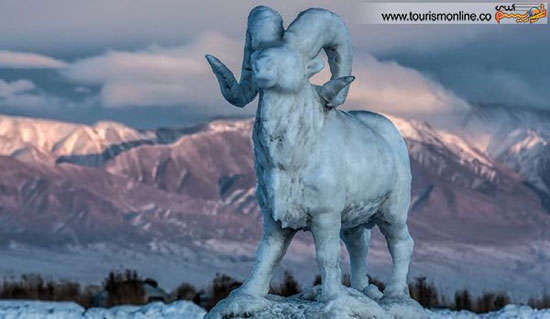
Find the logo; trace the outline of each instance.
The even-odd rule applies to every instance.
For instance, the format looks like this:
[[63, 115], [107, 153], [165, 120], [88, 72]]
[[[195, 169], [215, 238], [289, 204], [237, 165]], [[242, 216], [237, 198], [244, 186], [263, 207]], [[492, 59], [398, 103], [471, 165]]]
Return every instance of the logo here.
[[502, 19], [515, 19], [516, 23], [520, 24], [523, 23], [529, 23], [531, 24], [535, 23], [541, 19], [547, 17], [547, 13], [546, 6], [543, 4], [538, 5], [526, 4], [514, 4], [510, 5], [497, 5], [495, 8], [497, 12], [495, 14], [495, 20], [500, 24]]

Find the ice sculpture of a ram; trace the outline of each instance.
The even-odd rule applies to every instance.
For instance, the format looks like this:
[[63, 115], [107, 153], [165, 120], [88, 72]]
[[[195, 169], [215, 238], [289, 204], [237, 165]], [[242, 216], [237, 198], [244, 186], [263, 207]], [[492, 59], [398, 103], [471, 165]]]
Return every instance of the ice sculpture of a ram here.
[[[369, 281], [367, 275], [367, 256], [371, 230], [376, 224], [386, 238], [393, 263], [391, 277], [383, 293], [383, 298], [398, 298], [408, 296], [407, 279], [413, 244], [406, 222], [410, 199], [411, 176], [408, 152], [402, 137], [392, 122], [382, 115], [365, 111], [341, 111], [336, 108], [345, 101], [352, 80], [352, 48], [348, 31], [341, 18], [326, 9], [310, 9], [303, 12], [284, 30], [281, 16], [270, 7], [258, 6], [249, 14], [240, 83], [223, 63], [211, 55], [206, 56], [219, 83], [221, 91], [226, 100], [235, 106], [244, 107], [259, 94], [259, 101], [253, 132], [255, 167], [257, 175], [257, 196], [264, 220], [264, 232], [257, 251], [256, 263], [249, 277], [224, 303], [224, 313], [229, 314], [249, 311], [259, 303], [251, 301], [267, 295], [274, 270], [285, 253], [297, 230], [309, 230], [313, 234], [318, 265], [322, 280], [321, 301], [327, 302], [345, 293], [341, 281], [340, 257], [341, 253], [340, 238], [344, 241], [350, 256], [352, 287], [376, 299], [382, 295]], [[324, 68], [323, 60], [319, 56], [322, 49], [326, 53], [331, 73], [331, 80], [321, 86], [310, 84], [309, 79]]]

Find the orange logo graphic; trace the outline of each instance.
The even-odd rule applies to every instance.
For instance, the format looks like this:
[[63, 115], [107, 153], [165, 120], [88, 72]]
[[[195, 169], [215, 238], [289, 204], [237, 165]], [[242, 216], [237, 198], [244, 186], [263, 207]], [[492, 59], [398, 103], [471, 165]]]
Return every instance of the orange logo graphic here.
[[516, 23], [536, 23], [540, 18], [546, 18], [547, 14], [546, 8], [544, 4], [540, 4], [539, 6], [534, 5], [520, 4], [518, 5], [514, 4], [510, 6], [499, 5], [494, 8], [498, 11], [495, 14], [495, 20], [500, 24], [501, 19], [515, 19]]

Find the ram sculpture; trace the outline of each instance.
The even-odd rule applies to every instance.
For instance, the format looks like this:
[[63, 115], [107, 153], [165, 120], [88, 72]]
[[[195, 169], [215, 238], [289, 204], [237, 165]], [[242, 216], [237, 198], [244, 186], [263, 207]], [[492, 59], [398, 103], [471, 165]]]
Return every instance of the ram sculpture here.
[[[343, 294], [340, 264], [341, 249], [340, 238], [345, 243], [350, 257], [352, 287], [374, 298], [383, 296], [370, 282], [367, 276], [367, 256], [371, 230], [376, 224], [385, 236], [393, 263], [392, 274], [384, 291], [383, 298], [399, 298], [408, 296], [407, 279], [413, 246], [406, 222], [410, 201], [411, 175], [408, 151], [401, 135], [390, 120], [379, 114], [366, 111], [343, 111], [336, 108], [344, 102], [352, 80], [352, 46], [347, 28], [341, 18], [326, 9], [311, 9], [304, 11], [284, 30], [281, 16], [270, 7], [260, 6], [253, 9], [249, 15], [240, 82], [238, 82], [228, 68], [214, 56], [206, 55], [225, 99], [234, 106], [243, 107], [260, 94], [253, 131], [253, 140], [257, 188], [256, 193], [264, 221], [264, 227], [253, 270], [242, 286], [233, 292], [225, 302], [227, 314], [250, 311], [254, 300], [267, 295], [274, 270], [285, 253], [295, 233], [300, 230], [312, 231], [316, 250], [316, 257], [322, 280], [321, 301], [329, 301]], [[332, 79], [321, 86], [310, 83], [309, 79], [324, 68], [321, 50], [326, 53]], [[248, 300], [231, 306], [226, 305], [235, 299]]]

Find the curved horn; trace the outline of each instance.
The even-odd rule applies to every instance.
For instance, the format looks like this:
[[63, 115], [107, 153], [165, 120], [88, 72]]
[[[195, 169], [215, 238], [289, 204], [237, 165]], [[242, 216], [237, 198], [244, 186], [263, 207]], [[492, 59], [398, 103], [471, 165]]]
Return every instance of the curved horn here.
[[[302, 12], [298, 16], [287, 29], [284, 35], [283, 39], [294, 46], [308, 58], [313, 60], [320, 52], [322, 48], [327, 55], [331, 73], [331, 80], [349, 76], [351, 75], [353, 52], [350, 37], [346, 26], [343, 21], [339, 16], [328, 10], [312, 8]], [[347, 86], [329, 101], [331, 107], [336, 107], [344, 102], [348, 92]]]
[[238, 107], [243, 107], [249, 103], [256, 97], [258, 90], [252, 80], [251, 56], [252, 52], [281, 40], [284, 31], [282, 18], [277, 11], [265, 6], [257, 6], [249, 13], [247, 28], [240, 82], [237, 82], [232, 72], [218, 59], [211, 55], [207, 54], [206, 58], [218, 80], [221, 92], [225, 99], [230, 103]]

